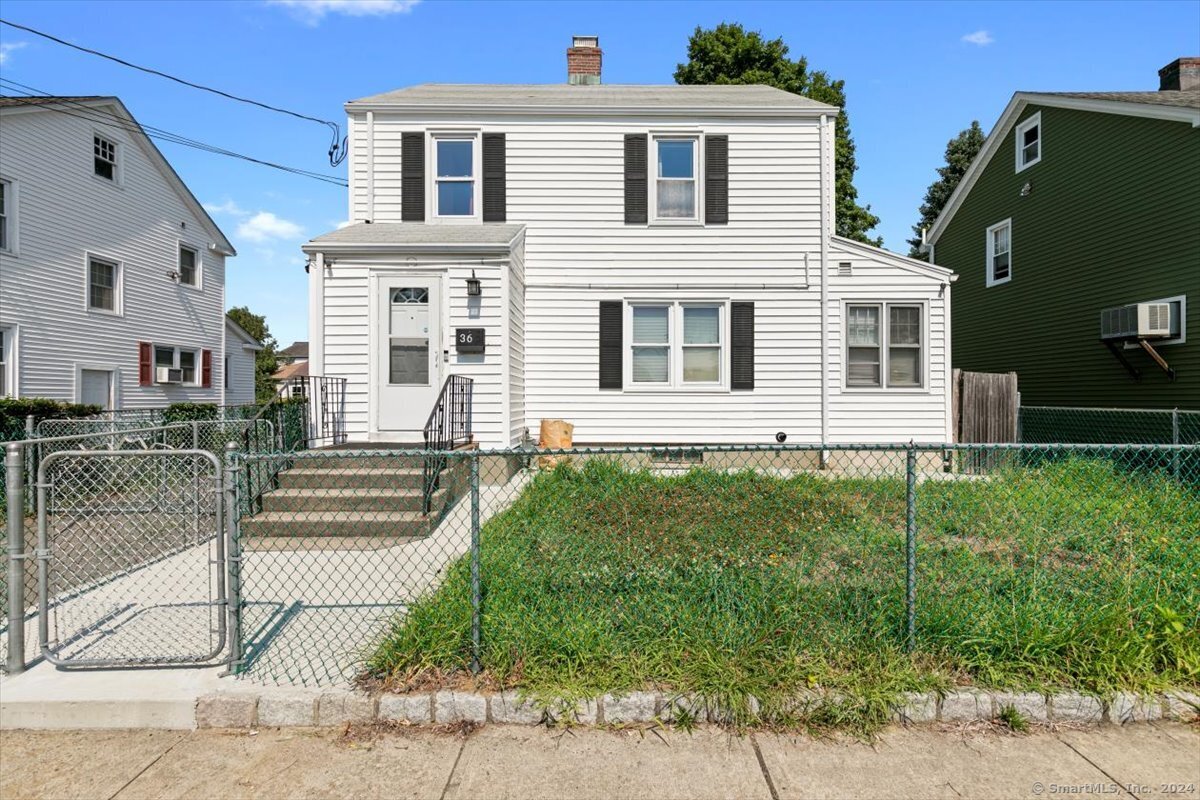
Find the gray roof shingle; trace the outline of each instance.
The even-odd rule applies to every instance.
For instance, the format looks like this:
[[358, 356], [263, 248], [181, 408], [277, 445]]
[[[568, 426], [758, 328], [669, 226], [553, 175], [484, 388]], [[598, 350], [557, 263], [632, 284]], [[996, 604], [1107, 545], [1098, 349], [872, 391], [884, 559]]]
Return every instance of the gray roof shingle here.
[[355, 223], [315, 238], [309, 243], [315, 245], [329, 244], [352, 245], [505, 245], [511, 242], [525, 226], [518, 224], [427, 224], [411, 223]]
[[351, 101], [348, 105], [388, 105], [455, 106], [467, 105], [601, 107], [664, 107], [759, 108], [813, 110], [829, 110], [835, 107], [765, 85], [624, 85], [610, 84], [588, 85], [553, 84], [421, 84]]
[[1029, 94], [1056, 97], [1065, 97], [1153, 105], [1182, 107], [1200, 109], [1200, 90], [1168, 90], [1164, 91], [1102, 92], [1037, 92]]

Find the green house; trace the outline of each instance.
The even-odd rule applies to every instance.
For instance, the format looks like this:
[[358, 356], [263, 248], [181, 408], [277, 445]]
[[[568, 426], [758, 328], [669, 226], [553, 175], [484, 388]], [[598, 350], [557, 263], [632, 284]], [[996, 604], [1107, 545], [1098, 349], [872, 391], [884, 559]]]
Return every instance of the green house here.
[[959, 369], [981, 372], [1016, 372], [1023, 405], [1200, 409], [1200, 58], [1182, 58], [1160, 70], [1160, 91], [1015, 94], [927, 236], [933, 261], [957, 272], [952, 311], [952, 364]]

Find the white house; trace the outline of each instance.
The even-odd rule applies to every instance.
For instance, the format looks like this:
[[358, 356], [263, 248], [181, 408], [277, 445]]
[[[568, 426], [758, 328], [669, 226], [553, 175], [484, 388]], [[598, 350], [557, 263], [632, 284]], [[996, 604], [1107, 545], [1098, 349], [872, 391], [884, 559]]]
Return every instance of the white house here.
[[943, 441], [950, 435], [949, 318], [951, 271], [834, 236], [834, 107], [764, 86], [612, 86], [599, 84], [600, 52], [594, 37], [578, 37], [569, 52], [567, 85], [421, 85], [349, 102], [349, 225], [310, 241], [310, 374], [347, 378], [346, 421], [350, 440], [420, 442], [423, 427], [448, 374], [473, 378], [473, 433], [486, 447], [515, 444], [547, 417], [574, 422], [576, 443], [773, 443], [781, 433], [789, 443]]
[[107, 408], [158, 407], [179, 401], [222, 402], [225, 397], [224, 364], [226, 328], [224, 310], [225, 258], [236, 254], [232, 246], [130, 114], [116, 97], [0, 97], [0, 336], [3, 346], [3, 391], [8, 395], [93, 403]]
[[256, 363], [258, 351], [263, 350], [263, 344], [230, 318], [225, 318], [225, 352], [222, 371], [223, 375], [224, 405], [249, 405], [256, 402]]

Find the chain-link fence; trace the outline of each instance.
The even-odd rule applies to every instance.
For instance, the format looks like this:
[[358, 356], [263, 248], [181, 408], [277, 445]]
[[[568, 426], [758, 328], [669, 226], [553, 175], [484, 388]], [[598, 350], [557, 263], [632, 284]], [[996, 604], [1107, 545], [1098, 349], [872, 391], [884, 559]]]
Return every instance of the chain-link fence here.
[[[367, 676], [404, 688], [447, 685], [474, 671], [488, 686], [518, 686], [536, 694], [567, 696], [655, 687], [720, 697], [744, 717], [761, 703], [761, 714], [783, 720], [798, 694], [818, 689], [845, 700], [820, 713], [851, 713], [843, 705], [886, 711], [882, 697], [960, 683], [1102, 692], [1197, 684], [1200, 670], [1200, 446], [913, 446], [612, 448], [546, 452], [326, 451], [238, 458], [235, 470], [269, 462], [275, 477], [238, 520], [241, 673], [254, 679], [320, 684]], [[444, 463], [429, 511], [424, 508], [421, 475], [432, 456]]]
[[1135, 443], [1146, 444], [1200, 444], [1200, 410], [1168, 409], [1139, 409], [1021, 406], [1019, 414], [1019, 438], [1022, 443], [1073, 443], [1096, 444]]
[[218, 457], [201, 450], [123, 451], [58, 451], [41, 461], [38, 483], [39, 641], [44, 642], [43, 655], [53, 663], [75, 666], [116, 666], [205, 663], [215, 660], [225, 649], [226, 634], [224, 521], [220, 516], [221, 469]]

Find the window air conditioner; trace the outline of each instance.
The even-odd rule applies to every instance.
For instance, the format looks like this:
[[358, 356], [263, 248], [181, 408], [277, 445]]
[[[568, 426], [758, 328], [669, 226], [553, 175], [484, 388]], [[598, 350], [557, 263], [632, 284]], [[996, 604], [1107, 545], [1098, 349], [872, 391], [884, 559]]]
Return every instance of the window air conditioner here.
[[156, 368], [157, 379], [157, 383], [162, 384], [181, 384], [183, 380], [183, 374], [181, 369], [160, 366]]
[[1101, 338], [1106, 340], [1113, 339], [1141, 339], [1166, 338], [1171, 336], [1171, 303], [1138, 303], [1102, 310], [1101, 315]]

